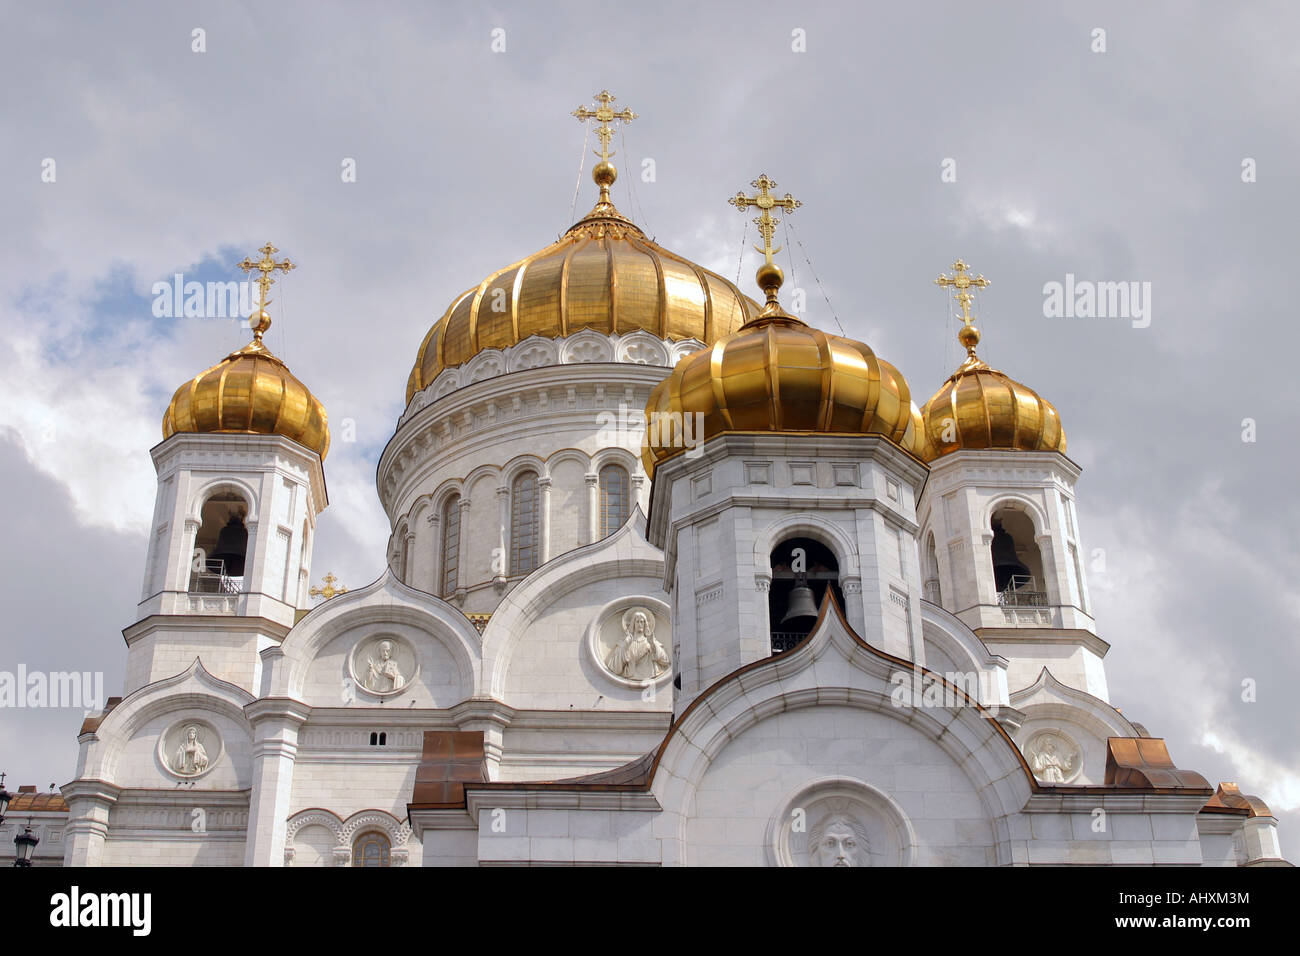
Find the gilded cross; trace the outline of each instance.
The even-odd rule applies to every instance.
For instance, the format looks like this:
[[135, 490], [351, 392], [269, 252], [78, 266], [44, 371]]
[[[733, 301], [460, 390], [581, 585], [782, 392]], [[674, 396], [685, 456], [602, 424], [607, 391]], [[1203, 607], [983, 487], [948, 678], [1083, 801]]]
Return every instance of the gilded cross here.
[[951, 286], [958, 290], [954, 296], [961, 306], [963, 325], [971, 326], [974, 317], [970, 314], [970, 305], [973, 300], [973, 294], [969, 291], [971, 288], [982, 289], [989, 286], [990, 282], [981, 275], [973, 276], [967, 274], [968, 265], [958, 258], [953, 264], [954, 276], [943, 274], [935, 280], [936, 284], [944, 287]]
[[727, 201], [742, 212], [752, 207], [757, 207], [761, 212], [754, 220], [764, 241], [763, 247], [754, 246], [755, 250], [764, 253], [767, 265], [772, 265], [774, 255], [780, 252], [782, 247], [773, 248], [771, 242], [779, 219], [771, 215], [771, 209], [778, 208], [791, 213], [803, 204], [788, 193], [782, 199], [772, 195], [771, 191], [778, 185], [764, 173], [750, 184], [758, 190], [758, 194], [754, 196], [746, 196], [742, 190]]
[[259, 271], [260, 275], [256, 279], [260, 292], [254, 325], [255, 340], [260, 342], [263, 333], [269, 326], [269, 319], [262, 318], [262, 314], [270, 300], [266, 297], [270, 287], [275, 281], [271, 276], [277, 269], [286, 273], [297, 266], [287, 258], [277, 263], [272, 256], [279, 250], [269, 242], [258, 251], [262, 254], [262, 260], [254, 261], [247, 257], [236, 265], [246, 272]]
[[346, 593], [348, 589], [344, 586], [334, 587], [338, 580], [332, 573], [327, 573], [322, 579], [325, 586], [322, 588], [313, 586], [309, 591], [310, 596], [314, 597], [318, 596], [328, 600], [339, 594]]
[[603, 90], [592, 98], [599, 104], [594, 110], [581, 106], [570, 114], [584, 122], [594, 118], [598, 124], [596, 132], [602, 146], [596, 153], [605, 162], [614, 154], [608, 149], [614, 130], [610, 124], [616, 120], [626, 124], [638, 117], [631, 109], [613, 110], [612, 103], [617, 99], [607, 90]]

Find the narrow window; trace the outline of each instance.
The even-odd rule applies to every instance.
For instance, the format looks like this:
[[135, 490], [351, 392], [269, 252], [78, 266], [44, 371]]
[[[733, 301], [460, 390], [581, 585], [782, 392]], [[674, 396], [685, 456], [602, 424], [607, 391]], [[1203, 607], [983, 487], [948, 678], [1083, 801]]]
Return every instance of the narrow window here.
[[456, 589], [458, 580], [460, 537], [460, 495], [454, 494], [448, 497], [443, 506], [440, 524], [442, 529], [441, 554], [442, 581], [441, 594], [444, 598], [451, 597]]
[[511, 552], [511, 573], [524, 574], [533, 571], [537, 566], [539, 547], [538, 477], [535, 472], [527, 471], [518, 475], [512, 483], [510, 516], [511, 528], [510, 544]]
[[603, 467], [599, 473], [600, 493], [601, 537], [607, 536], [618, 530], [626, 520], [630, 511], [629, 476], [627, 470], [620, 466], [611, 464]]

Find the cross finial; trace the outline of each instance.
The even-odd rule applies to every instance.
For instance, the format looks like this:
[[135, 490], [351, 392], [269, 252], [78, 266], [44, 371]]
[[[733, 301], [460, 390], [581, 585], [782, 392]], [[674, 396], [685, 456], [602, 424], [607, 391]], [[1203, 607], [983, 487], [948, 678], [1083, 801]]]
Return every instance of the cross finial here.
[[310, 588], [309, 595], [313, 597], [323, 597], [326, 601], [337, 595], [345, 593], [349, 590], [345, 586], [334, 587], [338, 580], [332, 573], [327, 573], [322, 579], [324, 586], [323, 588], [314, 586]]
[[953, 276], [942, 274], [935, 280], [935, 284], [944, 287], [954, 287], [957, 291], [954, 296], [961, 306], [963, 327], [959, 334], [959, 340], [967, 349], [969, 359], [975, 359], [975, 348], [980, 338], [979, 330], [973, 323], [974, 316], [970, 313], [970, 306], [974, 298], [971, 288], [982, 289], [988, 287], [991, 283], [981, 275], [974, 276], [967, 274], [968, 266], [960, 257], [952, 264]]
[[608, 159], [615, 153], [609, 149], [609, 144], [614, 132], [612, 122], [619, 121], [626, 124], [638, 117], [631, 109], [615, 110], [612, 105], [617, 98], [607, 90], [603, 90], [592, 97], [598, 104], [594, 110], [582, 105], [570, 114], [583, 122], [593, 119], [597, 121], [596, 133], [600, 142], [600, 149], [592, 151], [602, 159], [593, 169], [593, 178], [601, 189], [601, 202], [609, 202], [609, 188], [616, 179], [617, 169]]
[[781, 251], [781, 247], [773, 248], [772, 241], [776, 226], [781, 221], [770, 213], [772, 209], [779, 208], [790, 214], [803, 204], [788, 192], [782, 199], [772, 195], [771, 191], [778, 184], [764, 173], [750, 184], [759, 191], [755, 196], [747, 196], [742, 190], [727, 201], [743, 213], [754, 206], [760, 210], [760, 215], [753, 219], [763, 239], [763, 247], [754, 246], [755, 250], [764, 254], [765, 262], [757, 274], [758, 283], [767, 295], [768, 307], [776, 307], [776, 294], [783, 281], [783, 274], [773, 261], [773, 256]]
[[270, 287], [275, 281], [271, 276], [277, 269], [286, 273], [297, 266], [287, 258], [277, 263], [272, 256], [279, 250], [269, 242], [258, 251], [263, 255], [260, 261], [254, 261], [248, 257], [238, 264], [239, 268], [250, 273], [255, 269], [261, 273], [255, 281], [259, 287], [259, 302], [254, 315], [249, 318], [253, 329], [255, 342], [260, 343], [264, 332], [269, 328], [271, 321], [264, 308], [272, 301], [266, 297]]

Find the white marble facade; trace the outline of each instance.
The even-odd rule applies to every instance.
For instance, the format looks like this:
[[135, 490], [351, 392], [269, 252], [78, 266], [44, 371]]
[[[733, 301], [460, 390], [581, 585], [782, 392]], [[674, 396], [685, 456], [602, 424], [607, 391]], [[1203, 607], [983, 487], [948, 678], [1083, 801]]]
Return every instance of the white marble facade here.
[[[529, 340], [446, 372], [411, 401], [378, 465], [379, 495], [393, 525], [389, 569], [380, 579], [319, 604], [302, 617], [316, 515], [326, 506], [321, 460], [283, 437], [177, 434], [154, 449], [160, 488], [139, 621], [126, 629], [128, 662], [123, 698], [82, 728], [76, 779], [65, 786], [67, 865], [477, 865], [586, 862], [638, 865], [779, 865], [1248, 864], [1276, 859], [1275, 823], [1269, 815], [1206, 812], [1209, 791], [1190, 786], [1157, 797], [1106, 785], [1109, 739], [1151, 736], [1108, 703], [1103, 659], [1108, 649], [1090, 615], [1074, 493], [1079, 468], [1059, 453], [960, 452], [927, 468], [886, 440], [724, 435], [660, 467], [653, 486], [642, 469], [635, 415], [674, 361], [700, 343], [582, 333], [562, 340]], [[835, 555], [845, 606], [826, 606], [810, 638], [774, 657], [767, 601], [773, 549], [792, 536], [817, 540]], [[249, 512], [250, 554], [243, 594], [192, 603], [185, 581], [197, 520], [214, 488], [237, 495]], [[989, 516], [1009, 507], [1031, 523], [1047, 602], [1031, 616], [1010, 615], [996, 602], [989, 564]], [[484, 780], [465, 785], [462, 806], [411, 806], [427, 731], [481, 733]], [[539, 477], [537, 568], [520, 574], [502, 562], [512, 479], [526, 468]], [[617, 529], [601, 528], [599, 473], [610, 463], [628, 471], [628, 514]], [[458, 572], [448, 588], [443, 536], [455, 500]]]

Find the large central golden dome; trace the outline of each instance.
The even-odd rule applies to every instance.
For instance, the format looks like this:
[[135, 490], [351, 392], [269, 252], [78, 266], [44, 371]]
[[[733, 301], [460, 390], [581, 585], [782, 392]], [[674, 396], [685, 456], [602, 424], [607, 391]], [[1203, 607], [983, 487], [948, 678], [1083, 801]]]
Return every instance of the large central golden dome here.
[[602, 196], [594, 208], [555, 242], [536, 253], [495, 272], [456, 299], [423, 340], [407, 383], [406, 402], [447, 368], [462, 364], [485, 349], [506, 348], [535, 335], [558, 339], [583, 329], [622, 334], [642, 329], [667, 340], [695, 339], [707, 346], [736, 329], [758, 313], [759, 307], [730, 281], [654, 243], [609, 201], [609, 186], [615, 178], [612, 164], [603, 161], [592, 170]]

